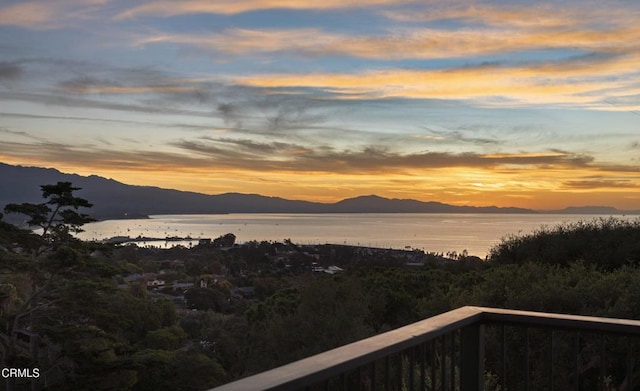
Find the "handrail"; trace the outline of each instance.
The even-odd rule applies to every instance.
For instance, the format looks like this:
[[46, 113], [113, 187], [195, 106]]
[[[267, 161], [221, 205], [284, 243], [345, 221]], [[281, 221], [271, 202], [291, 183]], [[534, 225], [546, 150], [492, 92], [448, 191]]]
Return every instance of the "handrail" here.
[[512, 310], [470, 306], [465, 306], [400, 328], [346, 345], [270, 370], [214, 388], [210, 391], [288, 390], [302, 388], [360, 367], [455, 331], [470, 326], [491, 323], [503, 323], [533, 327], [544, 327], [595, 332], [617, 333], [640, 337], [640, 321], [632, 320]]
[[483, 313], [475, 307], [462, 307], [382, 334], [381, 334], [333, 349], [277, 368], [248, 377], [213, 389], [217, 391], [243, 391], [293, 389], [303, 387], [361, 366], [376, 360], [402, 351], [410, 347], [435, 338], [468, 325], [478, 323]]
[[472, 307], [482, 312], [482, 322], [508, 323], [539, 327], [549, 327], [557, 329], [577, 329], [589, 332], [603, 332], [617, 334], [623, 334], [635, 336], [640, 336], [640, 321], [636, 320], [599, 317], [564, 314], [537, 312], [481, 307]]

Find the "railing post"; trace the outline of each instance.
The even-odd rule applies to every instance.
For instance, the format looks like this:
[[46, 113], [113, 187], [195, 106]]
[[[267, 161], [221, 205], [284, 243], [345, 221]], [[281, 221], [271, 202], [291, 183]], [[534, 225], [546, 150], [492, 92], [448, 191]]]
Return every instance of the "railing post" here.
[[480, 324], [475, 324], [461, 328], [461, 334], [460, 391], [484, 391], [484, 325]]

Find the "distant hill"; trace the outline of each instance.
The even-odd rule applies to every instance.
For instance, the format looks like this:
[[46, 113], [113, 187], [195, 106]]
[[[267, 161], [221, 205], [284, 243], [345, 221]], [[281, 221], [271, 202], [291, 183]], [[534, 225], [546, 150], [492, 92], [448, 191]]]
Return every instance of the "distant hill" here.
[[313, 211], [325, 205], [302, 201], [285, 200], [281, 198], [247, 194], [230, 193], [218, 195], [209, 195], [154, 187], [129, 185], [94, 175], [87, 177], [74, 174], [66, 174], [54, 169], [14, 166], [0, 163], [0, 181], [3, 185], [0, 194], [0, 206], [2, 210], [7, 203], [25, 202], [42, 203], [40, 184], [54, 184], [60, 181], [72, 182], [74, 186], [82, 188], [76, 194], [88, 200], [94, 205], [90, 211], [92, 216], [99, 219], [135, 218], [158, 214], [213, 214], [236, 213], [299, 213]]
[[541, 212], [552, 214], [595, 214], [606, 215], [629, 214], [640, 214], [640, 211], [626, 211], [620, 210], [616, 208], [607, 206], [583, 206], [581, 207], [568, 207], [560, 210], [542, 211]]
[[[77, 194], [93, 203], [90, 214], [97, 219], [138, 218], [161, 214], [214, 214], [237, 213], [538, 213], [531, 209], [488, 207], [457, 206], [436, 202], [427, 202], [405, 199], [389, 199], [373, 195], [357, 197], [330, 204], [286, 199], [252, 194], [230, 193], [211, 195], [145, 186], [129, 185], [94, 175], [86, 177], [74, 174], [66, 174], [54, 169], [16, 166], [0, 163], [0, 208], [9, 203], [29, 202], [38, 203], [42, 201], [40, 189], [41, 184], [54, 184], [60, 181], [72, 182], [74, 186], [82, 188]], [[592, 213], [587, 211], [577, 212], [572, 207], [556, 213]], [[612, 208], [611, 214], [625, 213]]]
[[486, 207], [462, 206], [457, 206], [436, 202], [425, 202], [408, 199], [389, 199], [374, 195], [369, 195], [346, 199], [330, 205], [332, 213], [371, 213], [380, 212], [403, 213], [537, 213], [531, 209], [516, 208], [499, 208], [494, 206]]

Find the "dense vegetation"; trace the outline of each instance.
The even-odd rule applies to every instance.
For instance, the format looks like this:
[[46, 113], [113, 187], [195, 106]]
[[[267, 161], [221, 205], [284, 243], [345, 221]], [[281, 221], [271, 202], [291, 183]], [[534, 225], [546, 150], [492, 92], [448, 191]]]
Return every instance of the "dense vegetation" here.
[[532, 262], [565, 266], [580, 261], [604, 270], [613, 270], [625, 265], [638, 265], [640, 261], [640, 220], [630, 221], [608, 218], [562, 225], [550, 228], [545, 228], [528, 235], [508, 237], [500, 244], [491, 250], [490, 259], [492, 263], [497, 264]]
[[[532, 235], [508, 237], [493, 249], [487, 261], [464, 255], [455, 260], [432, 259], [420, 267], [409, 267], [395, 260], [376, 259], [370, 263], [342, 248], [333, 248], [328, 256], [346, 267], [344, 272], [332, 275], [312, 273], [304, 266], [310, 257], [289, 241], [282, 243], [253, 242], [233, 247], [233, 238], [227, 235], [214, 245], [162, 250], [81, 242], [71, 235], [90, 219], [79, 211], [91, 204], [72, 195], [75, 189], [68, 182], [43, 187], [44, 204], [7, 205], [6, 212], [26, 214], [30, 225], [41, 228], [34, 233], [0, 221], [0, 346], [2, 350], [2, 367], [40, 368], [37, 386], [49, 390], [201, 390], [465, 305], [475, 305], [578, 314], [640, 319], [640, 223], [609, 219], [542, 229]], [[164, 279], [197, 283], [189, 288], [154, 290], [139, 282], [124, 281], [124, 275], [163, 272]], [[7, 379], [6, 389], [30, 389], [30, 382]], [[184, 306], [174, 304], [177, 296], [184, 297]], [[294, 254], [284, 261], [276, 256], [284, 253]], [[239, 287], [252, 288], [244, 297]]]
[[28, 226], [40, 228], [36, 233], [0, 221], [0, 345], [3, 368], [20, 368], [37, 369], [38, 378], [24, 379], [7, 377], [4, 384], [6, 390], [25, 389], [69, 390], [127, 390], [134, 386], [140, 390], [195, 390], [216, 384], [222, 377], [222, 369], [216, 361], [196, 350], [178, 349], [187, 336], [180, 327], [175, 305], [165, 298], [146, 298], [146, 287], [132, 285], [123, 290], [117, 287], [115, 276], [123, 273], [128, 266], [121, 257], [113, 257], [114, 247], [79, 241], [73, 237], [90, 218], [78, 210], [92, 206], [86, 200], [73, 196], [75, 189], [67, 181], [42, 187], [45, 202], [38, 204], [9, 204], [4, 211], [26, 215]]

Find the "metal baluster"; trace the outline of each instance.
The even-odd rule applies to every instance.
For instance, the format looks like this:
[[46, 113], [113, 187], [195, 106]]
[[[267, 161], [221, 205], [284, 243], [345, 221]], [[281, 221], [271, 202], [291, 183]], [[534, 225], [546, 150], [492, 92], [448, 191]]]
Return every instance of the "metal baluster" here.
[[506, 365], [506, 335], [505, 324], [500, 324], [501, 332], [501, 373], [500, 385], [501, 390], [506, 390], [506, 378], [507, 374]]
[[550, 391], [554, 391], [554, 365], [553, 361], [554, 355], [554, 330], [550, 330], [550, 356], [549, 360], [550, 372], [549, 380], [550, 378]]
[[409, 357], [409, 390], [413, 390], [414, 388], [414, 379], [415, 353], [415, 348], [410, 348]]
[[580, 391], [580, 345], [580, 333], [576, 332], [575, 344], [576, 362], [576, 371], [575, 375], [576, 385], [576, 390]]
[[426, 351], [427, 351], [425, 342], [420, 347], [420, 371], [421, 377], [420, 386], [420, 390], [425, 391], [426, 389]]
[[456, 354], [455, 347], [455, 333], [457, 332], [452, 332], [451, 335], [451, 341], [450, 348], [451, 352], [450, 367], [451, 372], [450, 374], [451, 388], [449, 388], [453, 391], [455, 391], [455, 384], [456, 386], [455, 377], [455, 358]]
[[369, 380], [370, 378], [370, 391], [375, 391], [376, 389], [376, 361], [373, 361], [370, 365]]
[[402, 353], [397, 354], [398, 360], [398, 369], [397, 378], [398, 380], [397, 387], [398, 391], [403, 390], [403, 360]]
[[431, 355], [430, 359], [431, 369], [431, 391], [435, 391], [436, 389], [436, 341], [435, 339], [431, 341]]
[[606, 385], [605, 381], [606, 371], [606, 338], [604, 334], [605, 333], [601, 334], [601, 340], [600, 363], [600, 367], [601, 387], [602, 391], [606, 391]]
[[446, 333], [445, 335], [441, 337], [441, 349], [442, 353], [441, 358], [441, 389], [444, 391], [448, 391], [446, 379]]
[[525, 391], [529, 391], [530, 366], [530, 348], [529, 344], [530, 336], [530, 328], [526, 326], [525, 331]]
[[390, 388], [390, 360], [389, 356], [386, 356], [385, 359], [385, 391], [388, 391]]
[[627, 380], [628, 385], [627, 389], [631, 391], [632, 389], [633, 391], [633, 353], [632, 340], [630, 336], [627, 336], [627, 376], [628, 382]]

